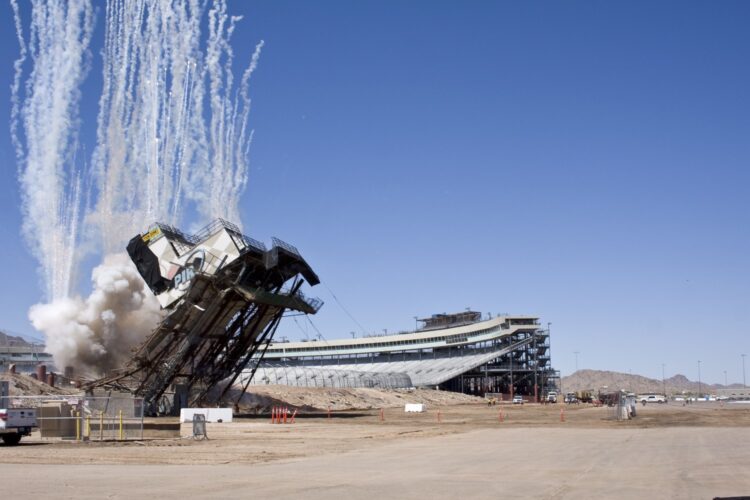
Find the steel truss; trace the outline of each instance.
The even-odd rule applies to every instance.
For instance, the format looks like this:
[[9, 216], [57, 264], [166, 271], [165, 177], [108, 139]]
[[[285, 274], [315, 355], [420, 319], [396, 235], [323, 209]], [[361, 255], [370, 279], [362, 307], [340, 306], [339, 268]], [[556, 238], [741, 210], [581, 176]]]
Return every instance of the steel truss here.
[[[269, 257], [249, 252], [215, 275], [198, 274], [192, 279], [189, 289], [167, 316], [141, 345], [125, 367], [84, 386], [90, 393], [99, 388], [123, 390], [143, 398], [147, 414], [175, 413], [179, 408], [204, 404], [209, 397], [216, 399], [220, 383], [227, 381], [218, 395], [218, 400], [225, 398], [244, 369], [249, 368], [254, 372], [285, 311], [292, 310], [307, 314], [315, 314], [322, 304], [319, 300], [305, 298], [299, 290], [305, 281], [299, 274], [304, 273], [313, 284], [317, 284], [317, 277], [302, 259], [281, 247], [275, 247], [272, 252], [284, 255], [269, 262]], [[249, 366], [255, 354], [256, 366]], [[243, 391], [247, 388], [250, 379], [246, 379]]]

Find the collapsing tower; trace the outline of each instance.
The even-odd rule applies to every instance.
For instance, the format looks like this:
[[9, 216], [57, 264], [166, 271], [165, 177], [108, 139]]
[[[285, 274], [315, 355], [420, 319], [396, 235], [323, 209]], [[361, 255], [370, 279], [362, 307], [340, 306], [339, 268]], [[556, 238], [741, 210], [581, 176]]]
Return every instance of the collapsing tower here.
[[236, 226], [219, 218], [192, 237], [164, 224], [155, 224], [147, 233], [134, 237], [127, 246], [128, 253], [167, 315], [150, 336], [144, 341], [126, 367], [87, 385], [88, 390], [105, 387], [128, 391], [143, 398], [147, 413], [166, 413], [204, 402], [209, 392], [224, 380], [228, 381], [219, 398], [223, 398], [253, 358], [260, 360], [286, 309], [314, 315], [322, 305], [321, 301], [304, 297], [300, 289], [306, 280], [312, 286], [319, 284], [318, 277], [294, 247], [274, 238], [272, 248], [267, 250], [265, 245], [242, 234]]

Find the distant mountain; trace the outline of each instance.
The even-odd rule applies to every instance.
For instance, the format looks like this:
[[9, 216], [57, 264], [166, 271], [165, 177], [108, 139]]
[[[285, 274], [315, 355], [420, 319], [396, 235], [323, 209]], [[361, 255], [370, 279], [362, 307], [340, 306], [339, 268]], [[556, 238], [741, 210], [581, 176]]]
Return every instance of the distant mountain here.
[[24, 347], [32, 345], [23, 338], [19, 336], [13, 336], [0, 331], [0, 347]]
[[[689, 380], [686, 376], [678, 374], [664, 380], [664, 385], [661, 380], [617, 372], [593, 370], [580, 370], [570, 375], [562, 378], [562, 392], [568, 392], [586, 390], [591, 390], [598, 392], [604, 387], [611, 391], [620, 389], [639, 393], [653, 392], [662, 394], [665, 386], [667, 394], [676, 394], [684, 392], [698, 392], [699, 388], [698, 382]], [[704, 392], [715, 389], [730, 388], [741, 388], [742, 384], [731, 384], [727, 386], [719, 384], [710, 384], [702, 383], [701, 387]]]

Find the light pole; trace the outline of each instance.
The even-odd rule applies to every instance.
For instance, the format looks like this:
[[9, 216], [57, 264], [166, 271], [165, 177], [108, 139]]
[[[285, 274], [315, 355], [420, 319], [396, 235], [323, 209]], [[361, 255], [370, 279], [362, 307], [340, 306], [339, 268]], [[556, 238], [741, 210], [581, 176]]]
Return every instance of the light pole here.
[[[551, 360], [551, 345], [550, 330], [551, 322], [547, 322], [547, 338], [548, 336], [546, 356], [547, 355], [547, 360]], [[547, 386], [549, 382], [549, 375], [545, 375], [545, 386]], [[548, 368], [551, 368], [551, 362], [545, 366]], [[560, 393], [562, 393], [561, 380], [560, 381]], [[554, 372], [552, 372], [552, 377], [554, 377]], [[557, 384], [555, 384], [555, 389], [557, 389]]]
[[700, 367], [701, 362], [702, 361], [698, 360], [698, 379], [699, 387], [698, 396], [699, 400], [702, 392], [701, 378]]
[[538, 357], [537, 340], [537, 336], [538, 330], [535, 330], [533, 334], [533, 341], [534, 363], [534, 398], [535, 402], [539, 403], [538, 390]]
[[575, 357], [575, 365], [576, 373], [578, 370], [578, 356], [580, 352], [579, 351], [575, 351], [574, 353]]
[[727, 380], [727, 372], [728, 371], [724, 370], [725, 385], [725, 389], [728, 385]]
[[745, 388], [747, 387], [746, 383], [745, 372], [745, 360], [746, 354], [741, 354], [742, 359], [743, 377], [743, 388]]
[[665, 365], [663, 362], [661, 365], [662, 370], [662, 374], [663, 392], [665, 397], [667, 397], [666, 393], [665, 380], [665, 375], [664, 373]]

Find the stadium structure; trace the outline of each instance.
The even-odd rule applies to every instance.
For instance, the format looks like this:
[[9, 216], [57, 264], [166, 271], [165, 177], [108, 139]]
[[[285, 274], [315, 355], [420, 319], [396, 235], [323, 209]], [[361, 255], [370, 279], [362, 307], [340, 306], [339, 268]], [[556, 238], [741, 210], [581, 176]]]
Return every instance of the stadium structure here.
[[0, 372], [4, 372], [9, 370], [12, 365], [16, 371], [23, 373], [34, 373], [39, 364], [45, 364], [51, 367], [53, 363], [52, 356], [45, 352], [45, 346], [40, 343], [27, 342], [21, 335], [12, 335], [6, 332], [0, 331]]
[[388, 335], [325, 341], [321, 339], [297, 342], [269, 342], [256, 356], [254, 366], [245, 370], [241, 379], [253, 385], [276, 384], [299, 386], [356, 387], [427, 387], [479, 395], [493, 393], [512, 398], [515, 393], [535, 398], [558, 386], [559, 374], [551, 367], [549, 329], [542, 329], [538, 317], [509, 315], [485, 316], [475, 310], [454, 314], [438, 314], [418, 320], [422, 325], [414, 331]]

